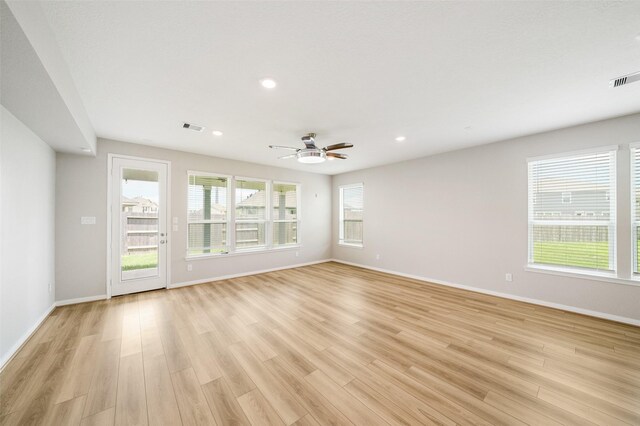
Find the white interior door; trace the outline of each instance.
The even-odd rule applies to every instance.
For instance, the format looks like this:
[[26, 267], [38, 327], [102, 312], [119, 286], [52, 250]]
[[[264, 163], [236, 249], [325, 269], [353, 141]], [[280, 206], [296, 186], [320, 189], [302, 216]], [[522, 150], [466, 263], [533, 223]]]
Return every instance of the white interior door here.
[[111, 174], [111, 272], [110, 279], [112, 295], [120, 295], [167, 287], [167, 188], [168, 164], [159, 162], [115, 157], [112, 157]]

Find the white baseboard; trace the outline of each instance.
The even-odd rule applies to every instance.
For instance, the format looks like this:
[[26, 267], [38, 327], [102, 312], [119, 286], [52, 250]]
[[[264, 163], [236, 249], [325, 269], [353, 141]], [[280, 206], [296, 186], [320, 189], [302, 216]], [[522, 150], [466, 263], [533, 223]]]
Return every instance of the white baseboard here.
[[62, 306], [82, 303], [108, 299], [106, 295], [98, 295], [96, 296], [92, 296], [79, 298], [69, 299], [58, 301], [56, 302], [56, 306]]
[[8, 363], [23, 346], [41, 325], [44, 321], [55, 308], [58, 305], [54, 302], [43, 314], [23, 335], [10, 349], [0, 360], [0, 373]]
[[240, 273], [197, 280], [171, 284], [168, 288], [170, 289], [212, 282], [242, 277], [283, 270], [313, 265], [316, 264], [330, 262], [333, 259], [324, 259], [321, 260], [273, 268]]
[[430, 283], [447, 286], [508, 299], [514, 300], [557, 309], [618, 322], [636, 326], [640, 326], [640, 320], [581, 308], [535, 299], [469, 286], [457, 284], [440, 280], [400, 272], [346, 261], [338, 259], [331, 259], [331, 261], [348, 265], [381, 272]]

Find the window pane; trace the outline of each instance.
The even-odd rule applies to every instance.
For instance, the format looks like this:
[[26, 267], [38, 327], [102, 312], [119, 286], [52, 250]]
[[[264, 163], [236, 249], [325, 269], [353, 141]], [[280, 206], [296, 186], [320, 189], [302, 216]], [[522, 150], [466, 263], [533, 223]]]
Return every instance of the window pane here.
[[640, 236], [638, 231], [640, 230], [640, 152], [640, 148], [632, 148], [631, 152], [632, 166], [632, 178], [631, 187], [633, 203], [632, 208], [633, 234], [634, 245], [633, 249], [635, 253], [634, 264], [634, 273], [640, 273]]
[[273, 246], [279, 246], [297, 243], [297, 222], [275, 222], [273, 225]]
[[225, 177], [189, 175], [188, 202], [188, 222], [206, 220], [223, 221], [227, 220], [227, 191], [228, 181]]
[[260, 181], [238, 180], [236, 182], [235, 198], [236, 216], [237, 220], [266, 220], [266, 183]]
[[188, 225], [188, 254], [192, 255], [211, 254], [221, 253], [227, 251], [227, 223], [192, 223]]
[[297, 186], [294, 184], [288, 184], [274, 183], [273, 188], [273, 196], [272, 200], [273, 218], [275, 220], [297, 220]]
[[609, 241], [609, 230], [607, 226], [566, 226], [544, 225], [534, 225], [532, 233], [533, 243], [533, 257], [534, 263], [571, 266], [575, 267], [605, 270], [609, 269], [611, 255]]
[[228, 251], [227, 225], [228, 215], [227, 203], [228, 197], [228, 178], [220, 176], [202, 175], [193, 175], [189, 176], [188, 195], [188, 255], [214, 254]]
[[535, 263], [604, 270], [615, 270], [615, 151], [600, 152], [533, 161], [529, 162], [529, 204], [530, 262]]
[[363, 240], [363, 186], [354, 186], [350, 187], [341, 188], [342, 194], [341, 199], [342, 205], [340, 206], [341, 212], [341, 242], [353, 244], [361, 244]]
[[351, 220], [345, 219], [344, 224], [344, 235], [343, 242], [348, 243], [362, 243], [363, 239], [363, 224], [362, 220]]
[[611, 166], [611, 156], [609, 152], [534, 162], [530, 163], [531, 183], [531, 190], [535, 200], [532, 205], [533, 220], [595, 220], [608, 222], [611, 218], [611, 206], [610, 189], [612, 185]]
[[260, 247], [265, 245], [265, 223], [239, 222], [241, 223], [236, 223], [236, 247], [240, 249], [245, 248]]
[[158, 220], [159, 190], [158, 173], [154, 171], [131, 169], [123, 169], [121, 185], [121, 227], [123, 234], [121, 238], [121, 280], [156, 276], [158, 273]]

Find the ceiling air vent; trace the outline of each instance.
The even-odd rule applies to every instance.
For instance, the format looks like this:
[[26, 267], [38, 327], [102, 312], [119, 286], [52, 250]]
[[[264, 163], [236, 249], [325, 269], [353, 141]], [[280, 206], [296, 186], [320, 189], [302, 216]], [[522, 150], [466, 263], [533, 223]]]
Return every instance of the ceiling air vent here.
[[184, 122], [182, 127], [185, 129], [193, 130], [194, 131], [201, 132], [203, 131], [205, 127], [189, 123]]
[[610, 87], [617, 87], [628, 84], [633, 82], [640, 81], [640, 72], [635, 73], [624, 76], [616, 78], [617, 79], [610, 80], [610, 84], [609, 82]]

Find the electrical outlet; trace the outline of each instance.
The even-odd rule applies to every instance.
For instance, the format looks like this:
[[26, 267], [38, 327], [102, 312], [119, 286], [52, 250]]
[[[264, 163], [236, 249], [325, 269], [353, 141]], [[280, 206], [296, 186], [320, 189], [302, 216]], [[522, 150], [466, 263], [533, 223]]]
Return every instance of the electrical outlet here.
[[191, 272], [192, 270], [192, 264], [187, 264], [187, 271]]
[[49, 283], [48, 288], [49, 293], [51, 293], [53, 288], [53, 287], [52, 283]]
[[380, 254], [376, 254], [376, 260], [379, 260], [380, 258]]
[[295, 257], [299, 257], [299, 251], [296, 251], [295, 253]]
[[513, 280], [513, 277], [511, 273], [506, 273], [505, 276], [505, 281], [510, 282], [514, 281]]

